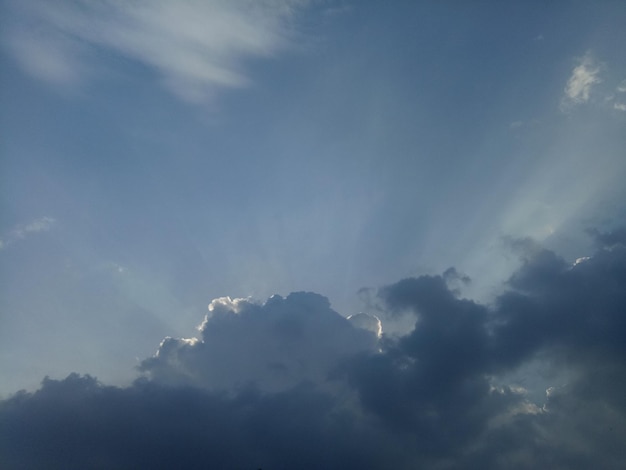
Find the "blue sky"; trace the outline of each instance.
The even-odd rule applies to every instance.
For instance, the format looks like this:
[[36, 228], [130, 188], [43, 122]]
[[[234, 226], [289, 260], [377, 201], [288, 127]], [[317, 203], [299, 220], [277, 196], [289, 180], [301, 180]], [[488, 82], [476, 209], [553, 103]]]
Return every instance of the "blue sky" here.
[[[213, 298], [249, 298], [261, 304], [272, 295], [303, 291], [320, 292], [343, 317], [362, 312], [384, 316], [375, 290], [405, 278], [440, 274], [452, 266], [472, 282], [456, 281], [462, 295], [488, 306], [497, 303], [512, 274], [520, 267], [519, 240], [530, 238], [571, 264], [597, 250], [597, 235], [619, 230], [626, 218], [626, 57], [626, 4], [616, 1], [591, 2], [279, 1], [91, 2], [1, 1], [0, 143], [0, 397], [24, 388], [34, 390], [45, 375], [59, 380], [72, 372], [90, 373], [109, 385], [128, 385], [165, 337], [194, 338]], [[401, 335], [412, 323], [390, 314], [382, 330]]]
[[[60, 329], [73, 340], [109, 344], [108, 334], [137, 341], [135, 355], [143, 357], [162, 333], [190, 335], [212, 297], [264, 297], [306, 289], [328, 295], [336, 309], [347, 316], [363, 308], [356, 293], [361, 287], [376, 287], [406, 276], [441, 272], [452, 265], [475, 279], [476, 296], [500, 284], [508, 265], [501, 238], [531, 236], [575, 258], [586, 254], [584, 229], [623, 217], [625, 93], [626, 65], [616, 44], [624, 41], [622, 7], [615, 3], [474, 5], [400, 2], [392, 8], [377, 2], [248, 4], [190, 3], [178, 8], [166, 2], [133, 9], [116, 4], [86, 5], [5, 2], [2, 90], [3, 165], [2, 229], [6, 304], [2, 319], [9, 342], [2, 356], [30, 363], [22, 350], [39, 343], [54, 370], [106, 367], [117, 353], [100, 351], [90, 360], [55, 346]], [[50, 322], [52, 330], [22, 332], [42, 319]], [[103, 317], [111, 318], [108, 333], [97, 333]]]

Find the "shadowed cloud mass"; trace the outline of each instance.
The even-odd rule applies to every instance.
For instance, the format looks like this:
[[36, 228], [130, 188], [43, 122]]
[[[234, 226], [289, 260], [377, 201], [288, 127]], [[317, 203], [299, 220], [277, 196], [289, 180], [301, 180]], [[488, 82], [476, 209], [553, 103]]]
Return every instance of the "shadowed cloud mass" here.
[[[63, 380], [46, 379], [35, 393], [20, 392], [0, 404], [0, 452], [9, 468], [167, 468], [173, 465], [189, 468], [425, 468], [621, 468], [626, 462], [623, 444], [626, 430], [626, 253], [622, 230], [595, 233], [596, 253], [572, 265], [554, 253], [527, 239], [513, 242], [523, 262], [490, 306], [460, 297], [440, 275], [408, 278], [377, 290], [381, 322], [399, 315], [413, 315], [415, 328], [402, 336], [375, 335], [370, 321], [351, 322], [332, 310], [326, 298], [314, 293], [293, 293], [286, 297], [274, 296], [261, 305], [244, 299], [219, 298], [212, 302], [197, 339], [164, 339], [155, 356], [141, 363], [142, 376], [127, 388], [105, 386], [92, 377], [73, 374]], [[547, 385], [543, 401], [534, 400], [532, 375], [540, 375]]]

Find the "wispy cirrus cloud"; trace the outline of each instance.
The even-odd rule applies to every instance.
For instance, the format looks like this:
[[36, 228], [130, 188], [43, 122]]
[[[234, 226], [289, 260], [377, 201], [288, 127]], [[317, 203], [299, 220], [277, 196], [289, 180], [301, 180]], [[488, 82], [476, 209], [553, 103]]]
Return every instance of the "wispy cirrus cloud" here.
[[47, 216], [46, 216], [35, 219], [27, 224], [20, 224], [11, 229], [3, 239], [0, 239], [0, 250], [18, 241], [23, 239], [32, 234], [40, 232], [45, 232], [50, 230], [56, 222], [54, 218]]
[[146, 66], [155, 71], [168, 89], [184, 100], [191, 102], [205, 102], [219, 88], [245, 86], [249, 81], [240, 63], [247, 58], [270, 56], [289, 45], [291, 34], [290, 23], [298, 9], [307, 3], [302, 0], [288, 0], [279, 2], [270, 0], [202, 1], [187, 0], [171, 2], [165, 0], [128, 2], [105, 0], [101, 2], [71, 1], [46, 2], [34, 1], [26, 5], [16, 2], [12, 4], [16, 19], [5, 34], [4, 42], [27, 72], [41, 79], [56, 83], [73, 85], [90, 75], [90, 67], [104, 55], [113, 53]]

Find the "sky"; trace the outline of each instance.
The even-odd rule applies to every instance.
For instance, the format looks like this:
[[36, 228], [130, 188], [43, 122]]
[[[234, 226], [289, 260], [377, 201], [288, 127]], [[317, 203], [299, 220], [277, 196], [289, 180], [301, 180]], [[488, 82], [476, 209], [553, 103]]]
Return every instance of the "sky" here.
[[626, 161], [626, 2], [534, 1], [181, 0], [89, 1], [0, 0], [0, 452], [7, 468], [166, 468], [183, 463], [189, 468], [624, 468], [626, 431]]

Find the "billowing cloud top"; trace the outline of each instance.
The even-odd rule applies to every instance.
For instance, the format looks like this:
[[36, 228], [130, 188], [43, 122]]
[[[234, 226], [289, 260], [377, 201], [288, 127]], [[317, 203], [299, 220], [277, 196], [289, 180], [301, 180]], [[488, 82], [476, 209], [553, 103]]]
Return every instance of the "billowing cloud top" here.
[[332, 310], [324, 297], [308, 292], [272, 297], [263, 304], [225, 298], [213, 300], [197, 340], [164, 339], [156, 355], [141, 364], [144, 375], [128, 388], [107, 387], [88, 376], [72, 375], [61, 381], [46, 379], [36, 393], [21, 392], [0, 404], [0, 452], [8, 468], [164, 468], [174, 466], [197, 468], [623, 468], [626, 464], [623, 442], [626, 437], [626, 247], [623, 231], [595, 234], [598, 252], [573, 264], [528, 240], [516, 243], [524, 259], [521, 267], [508, 281], [505, 290], [490, 307], [462, 298], [446, 284], [450, 275], [409, 278], [378, 290], [381, 321], [400, 315], [413, 315], [415, 328], [401, 337], [379, 337], [370, 330], [373, 317], [349, 321]]
[[228, 389], [245, 386], [251, 383], [264, 390], [276, 391], [290, 388], [304, 381], [323, 383], [342, 360], [362, 351], [373, 351], [376, 344], [376, 337], [368, 331], [355, 327], [347, 320], [331, 309], [327, 299], [317, 294], [300, 292], [291, 294], [285, 298], [275, 295], [261, 306], [242, 299], [232, 300], [224, 298], [214, 300], [209, 306], [209, 314], [200, 327], [201, 340], [191, 340], [167, 338], [162, 343], [156, 355], [142, 363], [141, 368], [155, 382], [169, 384], [186, 384], [211, 389]]

